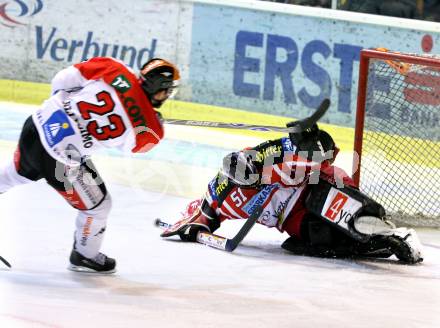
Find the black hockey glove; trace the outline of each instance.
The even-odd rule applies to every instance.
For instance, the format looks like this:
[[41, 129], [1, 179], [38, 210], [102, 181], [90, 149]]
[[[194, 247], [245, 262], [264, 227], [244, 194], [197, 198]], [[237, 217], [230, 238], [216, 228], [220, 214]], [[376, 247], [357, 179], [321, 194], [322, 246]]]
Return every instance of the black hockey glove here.
[[188, 227], [181, 232], [180, 231], [179, 236], [182, 241], [191, 242], [196, 242], [197, 240], [197, 236], [198, 232], [208, 232], [208, 231], [203, 225], [193, 224], [189, 224]]
[[[306, 158], [312, 160], [314, 150], [315, 151], [320, 151], [318, 146], [319, 134], [319, 129], [316, 122], [312, 127], [304, 131], [297, 133], [289, 133], [289, 137], [294, 145], [296, 145], [298, 152], [302, 152], [308, 154]], [[286, 125], [289, 127], [289, 124]]]
[[236, 184], [241, 187], [248, 188], [252, 188], [258, 186], [260, 182], [261, 177], [255, 164], [253, 163], [251, 154], [247, 154], [247, 153], [243, 151], [241, 152], [235, 152], [228, 155], [224, 157], [223, 162], [223, 167], [222, 171], [225, 176], [232, 180], [232, 182]]
[[329, 160], [331, 164], [334, 160], [339, 150], [336, 146], [334, 141], [332, 137], [326, 132], [318, 128], [317, 124], [314, 124], [311, 128], [304, 131], [300, 133], [290, 133], [289, 136], [293, 144], [297, 145], [297, 151], [299, 155], [313, 161], [320, 162], [327, 160]]

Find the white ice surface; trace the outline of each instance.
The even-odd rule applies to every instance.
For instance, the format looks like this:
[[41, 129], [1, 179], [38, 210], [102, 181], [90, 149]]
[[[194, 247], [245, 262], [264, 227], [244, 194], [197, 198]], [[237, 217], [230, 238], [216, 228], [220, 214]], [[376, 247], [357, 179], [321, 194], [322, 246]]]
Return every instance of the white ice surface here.
[[[234, 253], [227, 253], [198, 244], [186, 244], [175, 239], [162, 240], [152, 222], [157, 217], [176, 219], [189, 199], [161, 195], [112, 184], [108, 186], [114, 202], [102, 251], [118, 260], [118, 273], [108, 276], [73, 273], [66, 269], [72, 242], [75, 212], [44, 181], [17, 188], [0, 196], [0, 254], [10, 261], [14, 268], [9, 270], [0, 265], [0, 327], [73, 327], [77, 328], [96, 327], [326, 327], [440, 327], [440, 233], [436, 231], [419, 231], [420, 238], [425, 245], [425, 261], [419, 265], [411, 266], [398, 264], [394, 259], [377, 261], [320, 259], [290, 255], [278, 247], [286, 237], [275, 230], [257, 225]], [[219, 233], [230, 237], [240, 228], [241, 222], [226, 222]]]

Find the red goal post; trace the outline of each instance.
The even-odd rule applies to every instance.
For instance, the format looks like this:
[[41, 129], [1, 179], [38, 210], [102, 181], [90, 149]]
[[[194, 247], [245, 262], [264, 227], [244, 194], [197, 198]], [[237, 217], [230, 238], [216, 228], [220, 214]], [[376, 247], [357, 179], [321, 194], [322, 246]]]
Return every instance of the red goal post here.
[[440, 58], [433, 55], [422, 55], [398, 53], [381, 49], [379, 50], [361, 50], [360, 60], [357, 109], [356, 114], [353, 169], [353, 178], [360, 189], [382, 204], [388, 211], [403, 217], [422, 217], [425, 223], [432, 219], [440, 219]]

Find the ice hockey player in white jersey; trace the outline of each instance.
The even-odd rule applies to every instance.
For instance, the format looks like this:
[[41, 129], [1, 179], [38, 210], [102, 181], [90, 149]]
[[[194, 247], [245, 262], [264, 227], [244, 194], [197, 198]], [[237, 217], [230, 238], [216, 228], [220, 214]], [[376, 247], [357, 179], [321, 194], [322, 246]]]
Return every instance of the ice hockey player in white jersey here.
[[108, 216], [111, 206], [111, 197], [89, 157], [98, 149], [104, 147], [137, 153], [148, 151], [163, 138], [164, 132], [160, 115], [156, 110], [170, 97], [176, 92], [180, 78], [179, 71], [171, 62], [158, 58], [151, 59], [143, 65], [138, 76], [120, 61], [105, 57], [96, 57], [69, 67], [58, 72], [52, 80], [52, 95], [25, 121], [13, 159], [4, 167], [0, 169], [0, 194], [15, 186], [44, 178], [61, 195], [78, 211], [73, 249], [70, 256], [70, 269], [76, 271], [111, 273], [115, 271], [116, 261], [100, 252]]

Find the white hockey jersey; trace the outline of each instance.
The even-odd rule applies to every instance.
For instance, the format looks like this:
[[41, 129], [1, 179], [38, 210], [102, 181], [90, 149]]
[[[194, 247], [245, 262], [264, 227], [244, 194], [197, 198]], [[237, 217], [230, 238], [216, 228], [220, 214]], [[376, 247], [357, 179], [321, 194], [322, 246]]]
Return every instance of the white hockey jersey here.
[[135, 73], [121, 62], [111, 58], [103, 57], [98, 57], [69, 67], [59, 72], [52, 81], [52, 95], [32, 116], [40, 137], [42, 144], [50, 155], [57, 160], [68, 165], [76, 165], [89, 156], [97, 149], [103, 147], [117, 148], [123, 151], [146, 152], [159, 142], [163, 137], [164, 133], [162, 125], [156, 113], [143, 90]]

